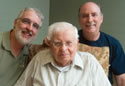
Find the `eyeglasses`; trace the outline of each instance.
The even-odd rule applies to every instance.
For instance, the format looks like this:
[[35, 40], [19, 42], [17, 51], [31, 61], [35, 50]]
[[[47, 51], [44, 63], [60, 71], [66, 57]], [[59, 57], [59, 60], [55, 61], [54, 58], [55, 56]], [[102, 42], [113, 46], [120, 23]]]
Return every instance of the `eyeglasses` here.
[[33, 25], [33, 28], [38, 29], [40, 28], [40, 25], [31, 21], [30, 19], [26, 18], [17, 18], [20, 19], [22, 23], [29, 25], [32, 23], [33, 23], [32, 27]]
[[67, 47], [72, 47], [74, 44], [74, 42], [68, 41], [64, 43], [63, 43], [59, 41], [53, 41], [52, 44], [55, 48], [59, 48], [63, 46], [64, 45]]

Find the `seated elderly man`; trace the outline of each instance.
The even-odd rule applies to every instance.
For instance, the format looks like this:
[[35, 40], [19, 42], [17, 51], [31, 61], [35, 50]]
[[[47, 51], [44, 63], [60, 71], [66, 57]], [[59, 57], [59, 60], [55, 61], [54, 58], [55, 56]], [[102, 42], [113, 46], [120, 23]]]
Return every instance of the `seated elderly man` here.
[[49, 27], [48, 33], [49, 47], [50, 48], [41, 51], [34, 57], [21, 77], [17, 82], [15, 86], [111, 86], [105, 73], [101, 66], [98, 62], [94, 56], [89, 53], [85, 52], [81, 52], [77, 50], [78, 44], [78, 33], [77, 28], [72, 25], [72, 24], [65, 22], [58, 22], [53, 24]]

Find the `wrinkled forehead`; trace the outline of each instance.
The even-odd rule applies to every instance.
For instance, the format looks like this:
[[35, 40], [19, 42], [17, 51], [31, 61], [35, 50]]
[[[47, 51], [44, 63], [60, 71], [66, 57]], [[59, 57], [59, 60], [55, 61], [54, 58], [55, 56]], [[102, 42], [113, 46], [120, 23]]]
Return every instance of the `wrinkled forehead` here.
[[25, 11], [19, 16], [22, 18], [27, 18], [33, 21], [33, 22], [37, 22], [35, 23], [41, 24], [41, 20], [35, 11], [29, 10]]
[[52, 36], [52, 39], [55, 40], [66, 40], [64, 41], [69, 40], [76, 40], [75, 36], [73, 31], [69, 30], [66, 29], [65, 31], [65, 29], [60, 31], [55, 31]]

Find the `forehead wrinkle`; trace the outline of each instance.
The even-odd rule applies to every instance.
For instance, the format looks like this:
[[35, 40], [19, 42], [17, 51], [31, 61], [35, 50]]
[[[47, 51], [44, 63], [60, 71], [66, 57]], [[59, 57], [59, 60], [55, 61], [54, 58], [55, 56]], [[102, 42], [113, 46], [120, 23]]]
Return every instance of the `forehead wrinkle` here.
[[[81, 14], [81, 10], [84, 14], [86, 11], [92, 11], [90, 10], [94, 11], [95, 11], [96, 14], [97, 12], [102, 14], [101, 11], [100, 7], [95, 3], [91, 2], [89, 2], [85, 3], [85, 4], [81, 6], [80, 11]], [[95, 10], [93, 10], [93, 9], [94, 9]]]
[[41, 23], [41, 20], [40, 20], [38, 15], [37, 15], [35, 11], [28, 10], [24, 12], [20, 17], [21, 18], [28, 18], [29, 19], [33, 22], [39, 24]]
[[63, 41], [70, 41], [75, 40], [75, 34], [74, 36], [71, 34], [74, 34], [74, 32], [70, 30], [64, 31], [66, 30], [60, 30], [62, 31], [57, 31], [53, 33], [52, 40], [56, 40], [54, 39], [58, 40]]

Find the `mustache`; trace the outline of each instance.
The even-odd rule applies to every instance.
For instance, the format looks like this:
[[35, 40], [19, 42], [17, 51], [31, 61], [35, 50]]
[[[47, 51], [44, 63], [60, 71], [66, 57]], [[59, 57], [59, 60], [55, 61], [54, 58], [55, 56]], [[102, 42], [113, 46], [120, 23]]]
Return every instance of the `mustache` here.
[[96, 23], [94, 22], [88, 22], [87, 21], [86, 26], [93, 26], [94, 25], [95, 27]]
[[29, 34], [29, 36], [32, 36], [33, 34], [31, 31], [27, 30], [25, 30], [21, 31], [25, 34]]

